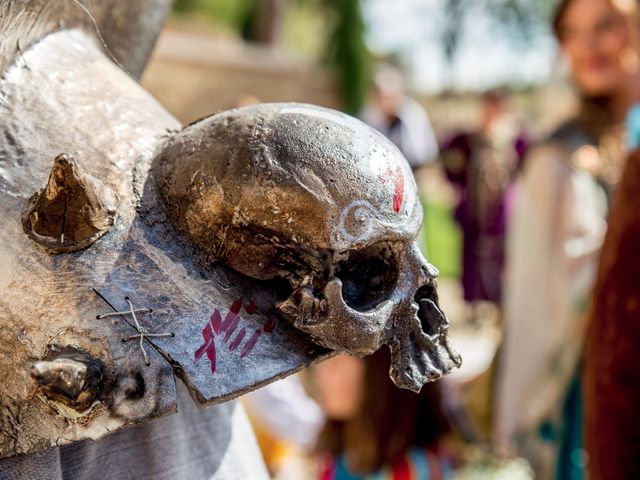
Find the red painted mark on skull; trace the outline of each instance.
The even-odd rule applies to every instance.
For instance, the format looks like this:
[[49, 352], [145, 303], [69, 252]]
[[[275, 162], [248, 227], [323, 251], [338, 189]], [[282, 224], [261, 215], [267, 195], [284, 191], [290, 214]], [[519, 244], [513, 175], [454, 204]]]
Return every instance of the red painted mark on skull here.
[[394, 184], [395, 188], [394, 191], [393, 204], [393, 208], [396, 213], [399, 213], [404, 199], [404, 187], [405, 189], [404, 180], [404, 175], [400, 166], [397, 166], [396, 170], [396, 174], [394, 180]]
[[383, 181], [392, 183], [394, 189], [393, 202], [393, 209], [396, 213], [400, 212], [404, 199], [405, 181], [404, 173], [401, 165], [398, 164], [394, 166], [389, 166], [382, 176]]
[[[245, 327], [240, 328], [234, 338], [234, 334], [240, 325], [241, 318], [240, 311], [243, 306], [243, 299], [239, 298], [238, 300], [234, 301], [224, 319], [218, 309], [215, 309], [208, 322], [202, 330], [202, 335], [205, 342], [195, 351], [195, 360], [198, 361], [206, 354], [210, 364], [212, 373], [216, 373], [216, 347], [215, 342], [216, 338], [220, 339], [223, 343], [227, 344], [229, 351], [236, 351], [243, 342], [248, 333]], [[240, 358], [243, 358], [250, 354], [262, 333], [270, 334], [274, 329], [276, 325], [276, 317], [271, 314], [262, 329], [257, 329], [245, 343], [240, 354]], [[245, 312], [250, 315], [255, 313], [257, 307], [255, 300], [251, 300], [248, 304], [244, 306]]]

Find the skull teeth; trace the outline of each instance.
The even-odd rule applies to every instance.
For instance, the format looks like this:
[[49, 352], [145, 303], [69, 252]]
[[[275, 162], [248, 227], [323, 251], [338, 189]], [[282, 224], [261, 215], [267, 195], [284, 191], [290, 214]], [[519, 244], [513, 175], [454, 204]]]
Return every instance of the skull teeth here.
[[462, 358], [459, 352], [452, 346], [449, 338], [448, 337], [444, 340], [443, 344], [447, 351], [450, 358], [456, 367], [460, 368], [462, 364]]
[[311, 287], [305, 286], [295, 290], [290, 297], [276, 305], [277, 309], [286, 317], [295, 320], [294, 324], [301, 325], [310, 325], [318, 321], [322, 318], [322, 314], [326, 309], [326, 301], [318, 298], [314, 295]]
[[[398, 338], [390, 344], [392, 355], [392, 363], [391, 376], [395, 384], [399, 387], [419, 392], [422, 386], [427, 382], [435, 381], [450, 372], [453, 368], [461, 365], [460, 356], [450, 345], [447, 337], [443, 335], [433, 340], [429, 339], [423, 332], [414, 331], [414, 333], [409, 333], [405, 336]], [[421, 322], [418, 318], [414, 316], [414, 322]]]
[[449, 321], [438, 305], [437, 294], [433, 282], [426, 282], [420, 286], [413, 296], [413, 301], [404, 305], [403, 310], [397, 312], [395, 321], [393, 339], [389, 344], [392, 355], [392, 363], [391, 376], [395, 384], [399, 387], [418, 392], [425, 383], [437, 380], [461, 364], [460, 356], [451, 345], [447, 336]]

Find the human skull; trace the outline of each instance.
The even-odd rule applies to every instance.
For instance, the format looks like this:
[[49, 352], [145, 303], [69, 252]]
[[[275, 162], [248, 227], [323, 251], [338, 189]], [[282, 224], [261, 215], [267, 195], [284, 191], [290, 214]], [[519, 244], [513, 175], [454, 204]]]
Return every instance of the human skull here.
[[352, 117], [327, 109], [302, 104], [266, 104], [224, 112], [195, 123], [171, 139], [157, 159], [153, 170], [161, 197], [172, 223], [211, 261], [221, 261], [234, 270], [259, 281], [271, 281], [283, 296], [277, 307], [285, 318], [326, 348], [358, 355], [370, 354], [386, 343], [392, 353], [391, 377], [398, 386], [415, 390], [460, 365], [460, 356], [449, 346], [447, 319], [438, 307], [434, 281], [437, 272], [422, 256], [415, 240], [422, 221], [422, 209], [410, 167], [398, 149], [378, 132]]

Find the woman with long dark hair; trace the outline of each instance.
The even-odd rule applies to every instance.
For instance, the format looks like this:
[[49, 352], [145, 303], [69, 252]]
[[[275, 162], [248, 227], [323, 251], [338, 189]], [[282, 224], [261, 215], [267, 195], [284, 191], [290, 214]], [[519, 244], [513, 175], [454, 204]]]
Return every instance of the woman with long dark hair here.
[[587, 461], [582, 447], [581, 390], [578, 375], [584, 338], [584, 318], [590, 299], [598, 257], [606, 227], [607, 203], [615, 190], [625, 158], [624, 125], [628, 111], [640, 98], [640, 20], [638, 4], [635, 0], [562, 0], [552, 25], [581, 100], [578, 114], [566, 122], [528, 155], [518, 185], [507, 243], [507, 281], [504, 298], [505, 338], [499, 366], [495, 406], [495, 435], [501, 447], [514, 449], [531, 460], [542, 479], [551, 477], [555, 468], [557, 478], [581, 478]]
[[397, 388], [389, 378], [390, 359], [388, 350], [384, 348], [365, 359], [340, 355], [313, 367], [311, 374], [311, 383], [314, 395], [326, 414], [328, 419], [318, 441], [317, 449], [323, 458], [319, 479], [324, 480], [353, 480], [358, 479], [397, 480], [450, 479], [452, 474], [450, 463], [442, 448], [443, 436], [451, 429], [443, 410], [440, 386], [437, 382], [425, 385], [419, 394]]

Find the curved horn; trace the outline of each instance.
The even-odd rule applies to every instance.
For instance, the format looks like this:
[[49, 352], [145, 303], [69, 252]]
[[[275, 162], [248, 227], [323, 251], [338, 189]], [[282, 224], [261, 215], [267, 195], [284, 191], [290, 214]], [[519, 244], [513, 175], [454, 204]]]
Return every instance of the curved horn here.
[[82, 412], [88, 409], [101, 392], [104, 369], [102, 364], [84, 352], [77, 350], [70, 350], [56, 358], [49, 360], [42, 360], [32, 365], [30, 374], [38, 383], [44, 394], [50, 399], [61, 403], [78, 412]]
[[113, 191], [94, 177], [84, 172], [80, 166], [69, 156], [62, 154], [55, 159], [46, 187], [29, 198], [27, 207], [22, 215], [22, 223], [24, 231], [31, 239], [56, 253], [65, 253], [77, 251], [89, 247], [113, 226], [116, 209], [117, 197]]

